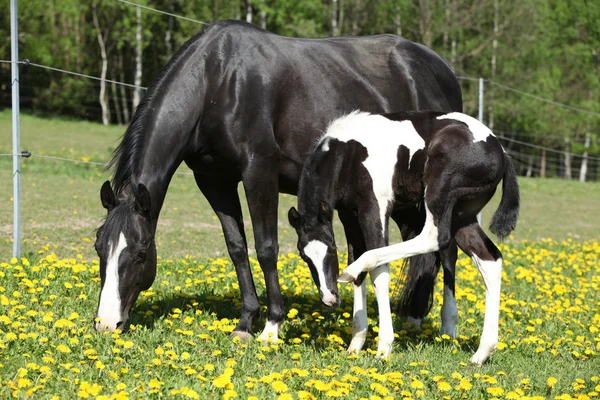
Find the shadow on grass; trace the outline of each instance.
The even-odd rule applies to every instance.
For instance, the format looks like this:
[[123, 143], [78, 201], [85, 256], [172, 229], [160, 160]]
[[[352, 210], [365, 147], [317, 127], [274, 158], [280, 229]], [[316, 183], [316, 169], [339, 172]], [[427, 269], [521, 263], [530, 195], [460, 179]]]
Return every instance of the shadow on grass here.
[[[239, 292], [229, 292], [217, 295], [210, 292], [204, 292], [193, 295], [183, 293], [171, 294], [164, 298], [155, 300], [151, 299], [138, 304], [132, 312], [131, 323], [140, 325], [150, 329], [154, 329], [155, 324], [169, 315], [177, 308], [184, 312], [192, 312], [194, 316], [198, 310], [204, 315], [210, 315], [219, 320], [226, 318], [232, 320], [239, 319], [241, 311], [241, 301], [239, 297]], [[351, 334], [346, 331], [346, 326], [340, 326], [338, 322], [345, 310], [341, 308], [328, 308], [321, 304], [317, 297], [312, 295], [292, 295], [284, 293], [284, 301], [287, 311], [296, 305], [314, 304], [312, 308], [303, 306], [300, 314], [315, 311], [327, 321], [322, 323], [313, 319], [299, 323], [283, 323], [281, 337], [286, 338], [295, 338], [307, 333], [312, 337], [303, 343], [311, 346], [315, 351], [324, 350], [330, 347], [330, 343], [323, 339], [333, 334], [339, 335], [348, 346], [351, 340]], [[422, 330], [415, 329], [413, 325], [405, 323], [403, 318], [396, 317], [394, 321], [394, 331], [401, 334], [394, 342], [394, 351], [401, 352], [405, 350], [428, 345], [443, 346], [455, 346], [448, 340], [435, 340], [440, 336], [439, 329], [431, 327], [427, 320], [440, 317], [436, 315], [430, 315], [424, 320]], [[466, 340], [460, 340], [457, 348], [467, 354], [472, 354], [477, 349], [479, 342], [479, 337], [472, 337]], [[254, 334], [259, 333], [264, 328], [265, 316], [263, 312], [255, 321], [253, 325]], [[368, 342], [374, 340], [373, 325], [378, 323], [375, 318], [369, 332], [366, 347], [372, 346]], [[258, 296], [261, 304], [266, 304], [266, 296]], [[348, 297], [343, 299], [346, 304], [352, 304], [352, 299]], [[376, 309], [375, 303], [368, 305]]]

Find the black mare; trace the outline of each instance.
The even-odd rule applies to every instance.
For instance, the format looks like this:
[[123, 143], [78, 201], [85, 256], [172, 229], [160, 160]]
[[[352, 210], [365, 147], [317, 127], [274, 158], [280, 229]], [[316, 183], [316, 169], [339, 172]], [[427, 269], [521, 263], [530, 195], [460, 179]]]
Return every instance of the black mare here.
[[[451, 68], [435, 53], [423, 46], [393, 35], [308, 39], [281, 37], [240, 21], [223, 21], [209, 26], [187, 42], [167, 64], [148, 90], [112, 159], [113, 181], [105, 183], [101, 190], [102, 203], [108, 211], [107, 219], [97, 232], [96, 248], [100, 258], [101, 288], [96, 327], [113, 330], [123, 325], [139, 293], [151, 285], [156, 275], [156, 251], [154, 237], [160, 212], [171, 177], [183, 161], [194, 173], [196, 183], [220, 219], [229, 254], [235, 266], [242, 298], [241, 316], [233, 334], [245, 339], [251, 337], [253, 322], [259, 313], [259, 303], [248, 260], [246, 240], [237, 188], [239, 181], [244, 186], [253, 227], [257, 256], [265, 278], [268, 304], [267, 322], [260, 339], [277, 339], [277, 329], [286, 315], [276, 267], [278, 250], [277, 225], [278, 192], [295, 194], [304, 160], [329, 122], [355, 109], [378, 112], [424, 109], [462, 111], [461, 89]], [[365, 250], [350, 239], [351, 261]], [[337, 274], [330, 277], [326, 285], [333, 295], [337, 296]], [[407, 224], [407, 230], [419, 231]]]
[[[515, 228], [519, 206], [519, 193], [514, 167], [498, 140], [487, 127], [475, 119], [462, 113], [416, 112], [382, 115], [354, 112], [333, 122], [305, 163], [300, 182], [298, 196], [298, 210], [292, 207], [289, 212], [290, 222], [298, 232], [298, 247], [303, 257], [310, 260], [324, 276], [338, 269], [332, 225], [333, 207], [341, 214], [357, 214], [360, 229], [353, 234], [362, 236], [368, 250], [344, 270], [338, 282], [355, 282], [353, 337], [348, 350], [355, 353], [364, 345], [367, 329], [365, 273], [370, 271], [378, 303], [380, 320], [378, 354], [383, 357], [389, 356], [394, 338], [389, 299], [389, 261], [442, 250], [446, 254], [444, 267], [455, 271], [457, 245], [472, 258], [483, 276], [486, 288], [486, 307], [484, 325], [479, 348], [471, 360], [478, 364], [484, 363], [498, 343], [498, 324], [502, 259], [500, 252], [477, 223], [476, 216], [495, 193], [498, 183], [503, 179], [503, 196], [489, 229], [503, 239]], [[401, 225], [406, 208], [418, 205], [426, 216], [420, 235], [388, 247], [388, 223], [390, 216]], [[454, 336], [458, 315], [453, 291], [446, 284], [442, 309], [442, 332]], [[407, 282], [403, 290], [414, 291], [415, 281], [424, 272], [410, 264], [406, 270]]]

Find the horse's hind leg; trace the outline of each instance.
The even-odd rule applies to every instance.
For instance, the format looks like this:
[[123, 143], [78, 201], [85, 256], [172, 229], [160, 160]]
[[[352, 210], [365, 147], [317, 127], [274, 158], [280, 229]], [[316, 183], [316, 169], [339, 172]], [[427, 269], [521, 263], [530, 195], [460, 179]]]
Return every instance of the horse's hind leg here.
[[196, 181], [198, 186], [219, 218], [223, 230], [228, 251], [236, 270], [242, 299], [242, 306], [240, 320], [231, 336], [237, 336], [246, 341], [252, 337], [252, 323], [259, 313], [260, 306], [253, 280], [251, 269], [249, 264], [247, 246], [243, 223], [242, 211], [237, 190], [237, 183], [233, 182], [225, 183], [208, 182], [204, 177], [195, 175]]
[[458, 244], [465, 253], [471, 257], [477, 266], [484, 280], [486, 291], [484, 325], [478, 349], [471, 359], [472, 363], [481, 364], [488, 359], [492, 351], [496, 348], [498, 341], [498, 331], [500, 300], [500, 294], [502, 271], [502, 255], [498, 249], [487, 236], [478, 224], [474, 217], [468, 223], [459, 228], [455, 234], [455, 238]]
[[442, 324], [440, 332], [442, 334], [446, 334], [452, 337], [456, 337], [456, 326], [458, 322], [458, 311], [456, 306], [455, 291], [455, 270], [457, 258], [457, 245], [455, 240], [451, 239], [447, 248], [440, 250], [440, 252], [444, 274], [444, 289], [443, 304], [441, 310], [441, 316]]
[[[440, 258], [439, 253], [427, 253], [414, 256], [407, 259], [407, 263], [404, 267], [404, 271], [410, 279], [405, 281], [400, 297], [398, 308], [399, 315], [407, 317], [407, 322], [412, 323], [415, 327], [420, 328], [422, 320], [429, 312], [432, 305], [435, 279], [439, 270]], [[425, 212], [424, 208], [413, 207], [394, 211], [391, 216], [400, 229], [403, 241], [407, 241], [413, 239], [420, 233], [423, 228], [425, 219]]]

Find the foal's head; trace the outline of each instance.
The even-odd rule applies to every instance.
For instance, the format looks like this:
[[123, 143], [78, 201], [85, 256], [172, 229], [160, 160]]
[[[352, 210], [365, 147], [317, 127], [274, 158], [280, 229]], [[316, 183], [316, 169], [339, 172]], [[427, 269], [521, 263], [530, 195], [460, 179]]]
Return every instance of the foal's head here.
[[289, 211], [288, 216], [290, 224], [295, 228], [298, 235], [298, 249], [302, 258], [309, 266], [313, 279], [319, 290], [321, 301], [328, 306], [333, 306], [339, 304], [340, 300], [338, 293], [337, 280], [339, 273], [339, 267], [337, 253], [332, 224], [333, 211], [327, 202], [321, 201], [315, 215], [301, 215], [293, 206]]
[[150, 196], [148, 190], [143, 184], [139, 184], [132, 192], [128, 199], [127, 196], [116, 197], [108, 181], [103, 184], [101, 191], [101, 202], [108, 212], [106, 220], [97, 232], [95, 248], [100, 259], [101, 292], [96, 316], [97, 321], [94, 325], [96, 329], [107, 329], [111, 331], [124, 328], [131, 308], [137, 299], [140, 292], [149, 288], [153, 282], [156, 274], [156, 249], [154, 239], [154, 231], [152, 227]]

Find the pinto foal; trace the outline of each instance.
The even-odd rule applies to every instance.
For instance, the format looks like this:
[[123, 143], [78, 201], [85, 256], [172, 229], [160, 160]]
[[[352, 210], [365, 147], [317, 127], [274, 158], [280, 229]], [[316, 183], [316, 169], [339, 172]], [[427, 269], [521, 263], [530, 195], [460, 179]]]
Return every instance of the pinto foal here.
[[[298, 194], [299, 211], [292, 207], [288, 215], [299, 236], [298, 247], [303, 258], [315, 265], [319, 277], [335, 275], [338, 269], [332, 226], [333, 208], [338, 210], [347, 235], [359, 236], [363, 242], [363, 254], [347, 267], [339, 277], [338, 282], [354, 282], [354, 316], [352, 340], [348, 352], [357, 352], [364, 346], [367, 330], [365, 275], [370, 272], [378, 303], [380, 322], [378, 351], [381, 357], [389, 356], [394, 338], [389, 299], [389, 262], [421, 254], [440, 251], [444, 263], [445, 283], [447, 273], [452, 274], [445, 287], [442, 311], [442, 331], [454, 336], [457, 314], [454, 296], [454, 273], [457, 245], [473, 259], [483, 277], [486, 288], [486, 305], [483, 331], [478, 349], [471, 361], [481, 365], [497, 346], [502, 257], [500, 252], [477, 223], [476, 216], [493, 196], [499, 183], [503, 179], [502, 199], [490, 225], [490, 230], [502, 239], [515, 229], [519, 206], [519, 191], [512, 162], [497, 139], [485, 125], [465, 114], [424, 112], [378, 115], [355, 112], [333, 121], [304, 166]], [[424, 214], [424, 225], [420, 235], [388, 247], [388, 221], [390, 217], [401, 225], [405, 208], [419, 204]], [[409, 266], [406, 272], [408, 282], [413, 282], [423, 272]], [[356, 217], [358, 233], [348, 229], [348, 214]], [[404, 290], [415, 289], [406, 284]]]

